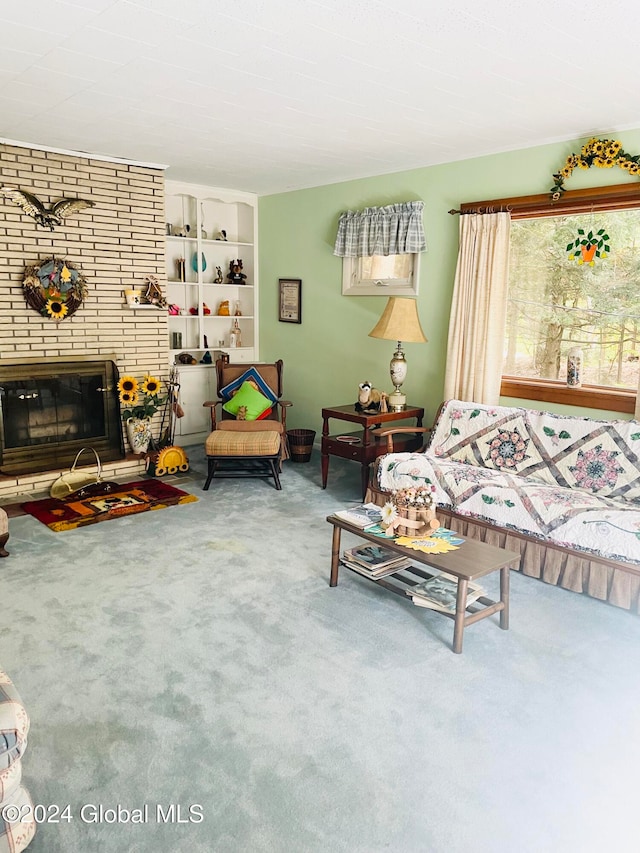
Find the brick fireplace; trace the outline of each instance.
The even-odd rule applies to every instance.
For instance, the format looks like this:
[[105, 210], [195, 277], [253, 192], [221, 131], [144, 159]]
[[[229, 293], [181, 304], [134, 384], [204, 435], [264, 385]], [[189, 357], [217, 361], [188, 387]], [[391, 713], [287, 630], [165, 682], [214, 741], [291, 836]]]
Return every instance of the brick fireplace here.
[[[167, 314], [160, 309], [134, 310], [127, 306], [123, 290], [143, 286], [146, 276], [153, 275], [166, 293], [164, 245], [164, 173], [161, 167], [105, 160], [2, 142], [0, 146], [0, 184], [20, 188], [37, 196], [46, 206], [63, 197], [78, 197], [94, 201], [94, 205], [66, 219], [53, 231], [43, 229], [8, 198], [0, 196], [0, 367], [4, 379], [10, 378], [11, 365], [54, 365], [79, 361], [113, 361], [118, 372], [141, 376], [148, 372], [165, 379], [168, 371]], [[88, 285], [87, 297], [75, 314], [58, 322], [43, 316], [26, 304], [22, 285], [25, 268], [51, 257], [66, 258], [82, 271]], [[1, 474], [0, 478], [0, 498], [46, 489], [61, 471], [60, 456], [52, 453], [50, 464], [43, 460], [41, 472]], [[104, 463], [108, 477], [143, 472], [143, 461], [130, 455], [124, 438], [117, 458]], [[70, 425], [68, 429], [82, 431], [82, 427]]]

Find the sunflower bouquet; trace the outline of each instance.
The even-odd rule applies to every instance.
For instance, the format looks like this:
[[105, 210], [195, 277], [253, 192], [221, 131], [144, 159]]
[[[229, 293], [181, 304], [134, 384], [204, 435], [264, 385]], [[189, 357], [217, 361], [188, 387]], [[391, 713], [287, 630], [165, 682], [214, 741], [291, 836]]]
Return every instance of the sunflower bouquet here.
[[131, 376], [123, 376], [118, 383], [119, 399], [123, 408], [121, 414], [125, 421], [131, 418], [142, 419], [152, 417], [166, 403], [167, 397], [160, 397], [161, 381], [150, 375], [145, 375], [141, 382]]

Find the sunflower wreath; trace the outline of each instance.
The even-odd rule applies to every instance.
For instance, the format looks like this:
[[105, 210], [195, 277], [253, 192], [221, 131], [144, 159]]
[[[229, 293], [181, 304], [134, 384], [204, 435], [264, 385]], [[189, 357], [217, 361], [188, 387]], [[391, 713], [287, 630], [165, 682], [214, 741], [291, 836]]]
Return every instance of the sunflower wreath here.
[[23, 290], [27, 304], [43, 316], [48, 317], [58, 322], [75, 313], [86, 297], [88, 290], [86, 280], [78, 268], [68, 260], [55, 257], [51, 257], [26, 268], [23, 283]]
[[615, 165], [635, 176], [640, 175], [640, 155], [630, 155], [622, 149], [622, 143], [615, 140], [591, 138], [582, 148], [579, 154], [574, 153], [569, 156], [561, 169], [553, 175], [554, 185], [550, 191], [552, 200], [557, 202], [565, 191], [564, 181], [570, 177], [576, 167], [585, 170], [593, 166], [601, 168], [611, 168]]

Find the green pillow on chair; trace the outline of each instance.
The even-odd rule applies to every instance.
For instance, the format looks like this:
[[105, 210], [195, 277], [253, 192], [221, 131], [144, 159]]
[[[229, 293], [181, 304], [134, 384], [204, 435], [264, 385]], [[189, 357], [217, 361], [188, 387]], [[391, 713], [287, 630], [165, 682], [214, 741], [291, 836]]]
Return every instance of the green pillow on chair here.
[[252, 385], [249, 381], [245, 381], [242, 385], [239, 390], [228, 402], [224, 403], [222, 407], [224, 411], [236, 416], [240, 407], [246, 407], [246, 421], [257, 420], [264, 413], [273, 406], [273, 402], [266, 397]]

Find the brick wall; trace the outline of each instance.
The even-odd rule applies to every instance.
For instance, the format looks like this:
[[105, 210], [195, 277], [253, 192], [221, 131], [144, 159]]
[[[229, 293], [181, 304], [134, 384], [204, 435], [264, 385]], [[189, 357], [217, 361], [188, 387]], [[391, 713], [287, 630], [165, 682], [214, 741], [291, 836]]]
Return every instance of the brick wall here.
[[[130, 310], [126, 305], [123, 289], [143, 286], [146, 275], [154, 275], [166, 295], [165, 249], [164, 176], [162, 169], [115, 163], [0, 143], [0, 184], [28, 190], [47, 206], [61, 197], [82, 197], [96, 204], [70, 217], [53, 231], [45, 230], [8, 199], [0, 195], [0, 362], [6, 363], [22, 358], [71, 359], [76, 355], [104, 357], [115, 355], [120, 374], [127, 372], [139, 377], [147, 372], [165, 378], [168, 371], [167, 312], [162, 310]], [[22, 286], [25, 267], [53, 256], [66, 258], [81, 270], [88, 283], [88, 296], [76, 313], [58, 323], [43, 317], [25, 303]]]

